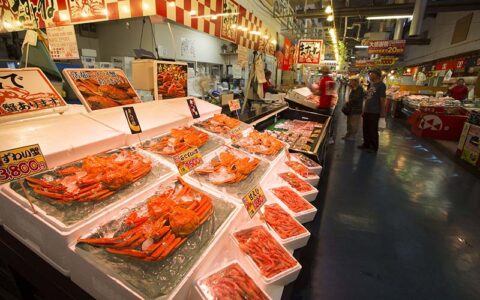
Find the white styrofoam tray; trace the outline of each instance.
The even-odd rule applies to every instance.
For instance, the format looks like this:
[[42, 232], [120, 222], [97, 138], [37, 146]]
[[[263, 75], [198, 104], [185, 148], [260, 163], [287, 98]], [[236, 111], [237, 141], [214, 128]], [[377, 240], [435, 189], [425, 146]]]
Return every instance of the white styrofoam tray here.
[[[276, 174], [278, 179], [282, 184], [289, 186], [289, 187], [308, 201], [311, 202], [315, 200], [318, 193], [318, 190], [310, 184], [307, 182], [311, 187], [312, 188], [310, 191], [304, 192], [300, 192], [291, 187], [289, 183], [281, 178], [278, 174], [282, 173], [284, 172], [280, 172]], [[296, 175], [301, 179], [295, 172], [291, 172], [294, 173]]]
[[[103, 299], [107, 300], [114, 299], [143, 299], [142, 296], [113, 275], [105, 273], [91, 260], [84, 256], [78, 254], [75, 249], [76, 243], [71, 243], [68, 248], [71, 253], [72, 268], [71, 275], [71, 280], [81, 287], [91, 295], [97, 299]], [[177, 286], [168, 296], [161, 297], [158, 299], [190, 299], [189, 295], [197, 270], [209, 253], [214, 250], [218, 242], [226, 233], [231, 223], [237, 216], [241, 207], [229, 198], [223, 197], [223, 200], [227, 199], [228, 202], [232, 203], [235, 207], [231, 214], [217, 231], [215, 236], [207, 247], [204, 252], [197, 260], [182, 280]], [[173, 175], [168, 178], [160, 182], [143, 194], [138, 196], [136, 200], [123, 207], [122, 210], [126, 211], [137, 206], [137, 204], [154, 194], [162, 184], [174, 179], [177, 175]], [[116, 215], [110, 215], [109, 218], [103, 218], [103, 222], [97, 222], [98, 227], [122, 212], [117, 210]], [[198, 189], [202, 190], [201, 186], [196, 186], [194, 182], [187, 182]], [[89, 231], [84, 233], [84, 236], [96, 229], [92, 226]], [[220, 195], [208, 192], [214, 196], [218, 197]]]
[[271, 189], [280, 187], [282, 186], [276, 186], [278, 187], [273, 187], [268, 189], [267, 193], [270, 198], [280, 205], [288, 212], [299, 222], [303, 224], [311, 221], [314, 219], [317, 212], [317, 209], [312, 205], [299, 193], [289, 186], [288, 187], [294, 192], [298, 195], [311, 206], [311, 208], [306, 210], [301, 211], [296, 213], [289, 209], [287, 205], [282, 201], [273, 193]]
[[[311, 185], [313, 186], [317, 186], [320, 178], [318, 175], [314, 174], [313, 176], [305, 177], [300, 174], [297, 172], [292, 168], [287, 165], [285, 161], [284, 160], [285, 167], [286, 165], [289, 169], [291, 171], [296, 174], [299, 178], [307, 182]], [[295, 160], [296, 162], [296, 158], [291, 160]], [[303, 164], [302, 165], [303, 167]]]
[[306, 167], [311, 171], [315, 173], [319, 176], [321, 175], [322, 167], [320, 164], [316, 164], [319, 166], [311, 167], [310, 167], [303, 163], [298, 157], [298, 155], [304, 155], [300, 153], [291, 153], [292, 160], [293, 159], [297, 161]]
[[162, 165], [166, 172], [161, 176], [145, 184], [141, 189], [133, 190], [120, 199], [90, 214], [84, 219], [69, 225], [62, 222], [34, 204], [36, 213], [33, 213], [28, 200], [23, 196], [17, 193], [7, 183], [0, 188], [0, 217], [10, 232], [14, 232], [21, 242], [40, 255], [48, 258], [49, 263], [62, 273], [68, 276], [70, 269], [70, 261], [68, 245], [78, 238], [101, 220], [107, 218], [118, 211], [124, 205], [132, 199], [141, 195], [152, 187], [157, 182], [172, 174], [171, 170]]
[[[221, 266], [206, 274], [199, 279], [195, 282], [195, 290], [196, 292], [195, 299], [208, 300], [216, 300], [216, 299], [210, 296], [205, 294], [200, 286], [200, 282], [217, 273], [220, 272], [234, 264], [238, 264], [247, 275], [253, 282], [253, 279], [248, 273], [242, 266], [240, 262], [238, 260], [228, 261], [225, 265], [221, 265]], [[268, 300], [272, 300], [270, 296], [257, 285], [257, 286], [261, 292], [265, 295]], [[256, 284], [255, 281], [254, 284]]]
[[[268, 285], [286, 285], [296, 280], [299, 274], [302, 267], [298, 262], [295, 266], [289, 269], [283, 271], [270, 278], [268, 278], [262, 275], [260, 269], [250, 256], [242, 252], [243, 256], [256, 271], [260, 276], [263, 282]], [[231, 233], [231, 238], [237, 247], [239, 252], [241, 252], [239, 244], [237, 240], [234, 235], [238, 232], [260, 226], [264, 228], [268, 232], [270, 232], [265, 225], [256, 225], [254, 226], [248, 227], [237, 230]], [[285, 252], [285, 254], [290, 256], [292, 259], [296, 260], [284, 246], [273, 236], [272, 237]]]

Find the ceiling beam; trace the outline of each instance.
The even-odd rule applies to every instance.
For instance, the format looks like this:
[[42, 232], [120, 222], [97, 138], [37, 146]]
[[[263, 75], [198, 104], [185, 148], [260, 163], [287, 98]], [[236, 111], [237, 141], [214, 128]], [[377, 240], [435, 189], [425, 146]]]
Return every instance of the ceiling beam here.
[[[414, 3], [404, 3], [406, 4], [383, 5], [356, 7], [348, 7], [334, 8], [335, 17], [355, 17], [353, 16], [362, 17], [378, 16], [391, 15], [404, 15], [413, 13]], [[471, 0], [468, 2], [462, 2], [458, 1], [452, 2], [430, 2], [427, 4], [426, 13], [429, 14], [442, 12], [465, 11], [480, 10], [480, 1], [476, 0]], [[328, 15], [322, 10], [311, 10], [304, 13], [297, 13], [295, 17], [298, 19], [315, 18], [326, 18]]]

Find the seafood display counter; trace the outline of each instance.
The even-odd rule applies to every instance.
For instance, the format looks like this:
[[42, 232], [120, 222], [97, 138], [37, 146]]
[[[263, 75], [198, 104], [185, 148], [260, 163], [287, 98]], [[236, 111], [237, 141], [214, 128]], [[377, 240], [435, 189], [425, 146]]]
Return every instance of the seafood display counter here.
[[[8, 232], [94, 297], [98, 299], [216, 299], [220, 297], [248, 296], [263, 299], [280, 299], [285, 285], [294, 281], [301, 270], [301, 265], [292, 255], [293, 251], [306, 245], [311, 233], [301, 224], [314, 220], [317, 210], [310, 202], [315, 200], [321, 167], [303, 154], [289, 155], [288, 148], [297, 145], [277, 132], [260, 132], [236, 119], [216, 114], [220, 109], [196, 100], [202, 118], [193, 121], [185, 101], [171, 102], [177, 109], [174, 113], [166, 102], [134, 104], [142, 130], [141, 142], [129, 131], [121, 107], [52, 118], [45, 124], [46, 118], [11, 124], [0, 130], [0, 136], [9, 138], [7, 131], [21, 141], [6, 145], [13, 147], [26, 144], [39, 143], [46, 155], [50, 170], [0, 187], [0, 219]], [[257, 123], [256, 129], [283, 122], [282, 130], [302, 127], [303, 132], [310, 130], [310, 138], [316, 138], [311, 150], [318, 162], [330, 118], [325, 116], [288, 109], [272, 117], [275, 121]], [[181, 178], [174, 163], [177, 155], [195, 146], [203, 156], [197, 167]], [[243, 204], [245, 195], [260, 186], [265, 194], [265, 204], [252, 219]], [[288, 120], [292, 121], [292, 128], [285, 125]]]

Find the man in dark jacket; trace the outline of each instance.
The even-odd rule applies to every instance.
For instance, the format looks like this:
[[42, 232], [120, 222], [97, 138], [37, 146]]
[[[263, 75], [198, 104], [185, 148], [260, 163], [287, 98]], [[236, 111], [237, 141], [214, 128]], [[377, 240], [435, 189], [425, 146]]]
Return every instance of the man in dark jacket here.
[[350, 92], [347, 104], [349, 111], [347, 118], [347, 133], [342, 139], [355, 140], [356, 135], [360, 126], [362, 112], [363, 100], [365, 93], [364, 89], [360, 85], [358, 77], [352, 77], [349, 81]]
[[374, 152], [378, 151], [379, 142], [378, 127], [380, 117], [385, 117], [386, 86], [382, 81], [382, 75], [380, 69], [373, 69], [369, 71], [370, 84], [365, 96], [363, 111], [363, 144], [357, 148], [368, 150], [366, 151]]

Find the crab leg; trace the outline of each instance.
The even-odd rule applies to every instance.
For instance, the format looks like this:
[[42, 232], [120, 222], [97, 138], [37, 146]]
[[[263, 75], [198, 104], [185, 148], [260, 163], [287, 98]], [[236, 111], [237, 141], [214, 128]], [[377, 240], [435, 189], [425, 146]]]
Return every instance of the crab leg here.
[[139, 250], [131, 249], [120, 249], [110, 248], [106, 248], [106, 251], [111, 252], [109, 253], [124, 255], [140, 258], [144, 258], [148, 256], [147, 255], [145, 252]]
[[26, 179], [28, 183], [33, 183], [41, 186], [45, 188], [50, 188], [54, 186], [46, 181], [31, 177], [27, 177]]
[[162, 260], [167, 256], [179, 245], [181, 241], [186, 239], [187, 238], [182, 238], [178, 237], [170, 243], [164, 250], [160, 255], [158, 259], [158, 260]]
[[168, 236], [168, 238], [165, 238], [165, 240], [160, 247], [151, 254], [150, 257], [152, 260], [156, 260], [163, 252], [168, 245], [172, 243], [175, 238], [175, 235], [171, 233]]

